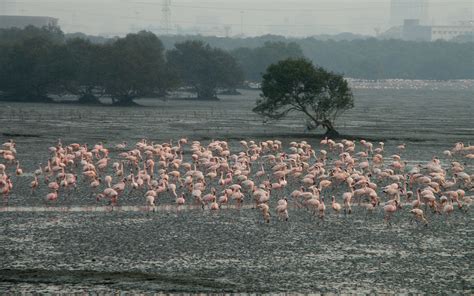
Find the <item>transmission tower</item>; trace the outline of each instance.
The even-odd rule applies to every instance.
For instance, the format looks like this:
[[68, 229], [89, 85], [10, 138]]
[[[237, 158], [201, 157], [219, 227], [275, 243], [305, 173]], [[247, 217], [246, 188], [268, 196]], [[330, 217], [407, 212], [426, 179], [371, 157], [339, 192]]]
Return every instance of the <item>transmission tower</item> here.
[[171, 15], [171, 0], [161, 0], [163, 1], [162, 12], [162, 26], [165, 32], [165, 34], [168, 34], [170, 29]]

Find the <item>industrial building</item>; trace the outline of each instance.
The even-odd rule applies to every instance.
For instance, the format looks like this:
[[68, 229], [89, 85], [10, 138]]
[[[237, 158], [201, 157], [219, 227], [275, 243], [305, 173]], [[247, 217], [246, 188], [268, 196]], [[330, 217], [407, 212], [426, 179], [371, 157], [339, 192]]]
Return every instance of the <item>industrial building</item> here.
[[402, 26], [405, 20], [410, 19], [414, 19], [419, 20], [421, 24], [426, 24], [428, 21], [428, 0], [391, 0], [390, 11], [390, 27]]
[[459, 22], [459, 25], [431, 26], [431, 40], [450, 40], [456, 37], [464, 35], [474, 37], [474, 21]]
[[430, 25], [429, 16], [429, 0], [391, 0], [390, 11], [390, 29], [380, 35], [379, 38], [391, 38], [412, 41], [429, 41], [444, 40], [448, 41], [459, 36], [473, 36], [473, 21], [458, 22], [450, 25]]
[[421, 25], [419, 20], [409, 19], [410, 20], [405, 20], [401, 31], [401, 39], [405, 40], [416, 41], [429, 41], [444, 40], [448, 41], [456, 37], [465, 35], [469, 36], [473, 36], [474, 32], [474, 27], [473, 22], [461, 22], [456, 25], [441, 25], [431, 26]]

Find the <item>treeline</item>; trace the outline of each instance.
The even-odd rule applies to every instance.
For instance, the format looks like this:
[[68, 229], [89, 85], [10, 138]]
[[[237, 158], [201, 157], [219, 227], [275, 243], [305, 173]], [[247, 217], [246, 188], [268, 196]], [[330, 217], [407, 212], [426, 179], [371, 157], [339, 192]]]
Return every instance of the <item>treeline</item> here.
[[98, 103], [101, 96], [109, 96], [114, 104], [125, 105], [133, 104], [135, 98], [150, 96], [163, 96], [167, 91], [181, 87], [186, 87], [195, 92], [198, 99], [215, 99], [218, 89], [234, 89], [242, 84], [243, 74], [235, 59], [226, 51], [212, 47], [200, 41], [186, 41], [176, 44], [174, 48], [166, 51], [160, 39], [152, 33], [144, 31], [100, 43], [94, 43], [82, 38], [66, 38], [58, 27], [48, 27], [38, 28], [30, 26], [24, 29], [0, 29], [0, 95], [3, 99], [19, 101], [51, 101], [50, 95], [76, 95], [81, 102]]
[[163, 96], [171, 90], [183, 87], [194, 92], [199, 99], [216, 99], [218, 90], [233, 91], [246, 80], [258, 82], [268, 66], [284, 59], [306, 57], [315, 64], [334, 72], [343, 74], [347, 77], [366, 79], [402, 78], [407, 79], [474, 79], [474, 43], [426, 42], [409, 42], [397, 40], [360, 39], [350, 40], [319, 40], [315, 38], [292, 39], [271, 35], [240, 39], [196, 36], [166, 36], [158, 37], [152, 33], [144, 31], [121, 38], [106, 39], [101, 37], [87, 36], [81, 33], [65, 35], [58, 27], [35, 28], [30, 26], [24, 29], [0, 29], [0, 98], [10, 100], [51, 101], [50, 95], [76, 95], [81, 102], [98, 103], [100, 97], [109, 96], [115, 104], [131, 104], [135, 98]]
[[190, 38], [196, 38], [211, 45], [231, 51], [245, 70], [250, 68], [245, 73], [247, 79], [254, 78], [256, 70], [252, 68], [253, 62], [249, 59], [241, 59], [239, 53], [250, 48], [264, 47], [265, 43], [292, 43], [299, 47], [302, 53], [314, 63], [331, 71], [343, 74], [348, 77], [364, 79], [389, 79], [393, 78], [412, 79], [433, 79], [438, 80], [461, 79], [474, 79], [474, 42], [459, 43], [442, 41], [430, 42], [422, 42], [395, 40], [381, 40], [373, 38], [353, 39], [354, 36], [337, 36], [338, 40], [327, 39], [327, 35], [324, 39], [316, 37], [300, 38], [288, 38], [272, 35], [244, 38], [224, 38], [201, 36], [162, 36], [165, 46], [171, 46], [177, 40], [181, 41]]
[[367, 79], [416, 79], [439, 80], [462, 79], [474, 79], [474, 43], [458, 43], [441, 41], [431, 42], [416, 42], [396, 40], [379, 40], [375, 39], [344, 41], [320, 41], [308, 39], [303, 39], [299, 43], [305, 55], [319, 65], [336, 72], [343, 73], [349, 77]]
[[285, 58], [305, 56], [315, 64], [334, 72], [343, 74], [347, 77], [363, 79], [419, 79], [438, 80], [461, 79], [474, 79], [474, 42], [466, 42], [462, 43], [441, 41], [430, 42], [403, 41], [394, 39], [382, 40], [349, 34], [341, 34], [336, 36], [322, 36], [303, 38], [290, 38], [274, 35], [266, 35], [257, 37], [239, 38], [227, 38], [211, 36], [159, 36], [167, 50], [173, 48], [174, 44], [190, 40], [199, 40], [214, 47], [225, 49], [231, 53], [244, 71], [245, 80], [260, 81], [261, 77], [267, 66]]
[[[297, 43], [302, 38], [295, 38], [281, 36], [279, 35], [268, 34], [254, 37], [220, 37], [214, 36], [192, 35], [160, 35], [159, 37], [162, 41], [166, 49], [167, 48], [172, 48], [176, 42], [182, 42], [190, 39], [202, 41], [211, 45], [212, 46], [224, 49], [229, 51], [240, 47], [251, 48], [261, 47], [266, 43], [270, 42], [273, 43], [279, 42], [288, 43], [292, 42]], [[315, 35], [312, 39], [324, 41], [330, 40], [334, 40], [338, 41], [343, 40], [367, 39], [369, 36], [347, 33], [340, 33], [342, 34], [330, 35]], [[87, 36], [96, 40], [97, 36]]]
[[273, 42], [267, 41], [261, 46], [253, 48], [241, 47], [230, 51], [231, 55], [237, 60], [245, 75], [245, 79], [249, 81], [260, 81], [262, 78], [262, 73], [266, 72], [267, 67], [280, 61], [289, 58], [296, 58], [305, 57], [299, 45], [293, 42], [287, 43], [279, 41]]

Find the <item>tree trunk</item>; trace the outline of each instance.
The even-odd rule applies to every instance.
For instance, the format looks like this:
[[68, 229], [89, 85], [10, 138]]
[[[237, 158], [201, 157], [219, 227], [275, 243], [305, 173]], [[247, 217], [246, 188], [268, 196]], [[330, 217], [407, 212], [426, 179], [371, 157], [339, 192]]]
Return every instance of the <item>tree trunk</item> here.
[[241, 93], [235, 88], [229, 88], [221, 92], [220, 93], [220, 94], [227, 95], [241, 95]]
[[41, 93], [37, 92], [39, 93], [34, 93], [26, 94], [23, 99], [26, 102], [39, 102], [43, 103], [48, 102], [53, 102], [53, 99], [52, 99], [45, 94], [43, 93]]
[[123, 97], [113, 99], [113, 105], [116, 106], [138, 106], [140, 105], [135, 102], [134, 101], [134, 97], [126, 96], [121, 96]]
[[78, 102], [82, 104], [101, 104], [101, 103], [97, 97], [91, 93], [84, 93], [84, 94], [80, 96]]
[[197, 91], [197, 98], [201, 100], [216, 100], [217, 98], [216, 94], [215, 89], [209, 88], [198, 88]]
[[340, 135], [335, 129], [332, 122], [331, 121], [326, 119], [320, 124], [326, 129], [326, 133], [324, 135], [325, 137], [332, 138], [336, 138], [340, 136]]

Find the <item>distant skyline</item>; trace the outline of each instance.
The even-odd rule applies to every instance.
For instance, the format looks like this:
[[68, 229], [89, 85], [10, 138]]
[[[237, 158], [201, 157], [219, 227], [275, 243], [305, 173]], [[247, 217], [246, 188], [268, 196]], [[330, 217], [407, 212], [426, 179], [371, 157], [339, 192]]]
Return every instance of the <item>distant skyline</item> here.
[[[322, 34], [335, 34], [345, 32], [368, 35], [375, 35], [377, 31], [384, 31], [390, 27], [391, 16], [390, 12], [391, 0], [354, 0], [272, 1], [268, 0], [240, 1], [223, 0], [219, 1], [205, 0], [207, 1], [171, 0], [169, 19], [169, 33], [196, 34], [226, 36], [244, 35], [249, 36], [268, 34], [275, 34], [287, 36], [308, 36]], [[144, 29], [151, 30], [158, 34], [165, 33], [163, 14], [164, 0], [105, 0], [101, 1], [83, 0], [17, 0], [0, 0], [0, 14], [52, 16], [59, 19], [59, 24], [65, 32], [81, 32], [97, 35], [122, 35]], [[425, 22], [431, 24], [452, 24], [458, 21], [473, 20], [474, 1], [460, 0], [423, 0], [427, 5]], [[413, 0], [398, 0], [400, 8], [407, 7], [407, 16], [413, 15]]]

